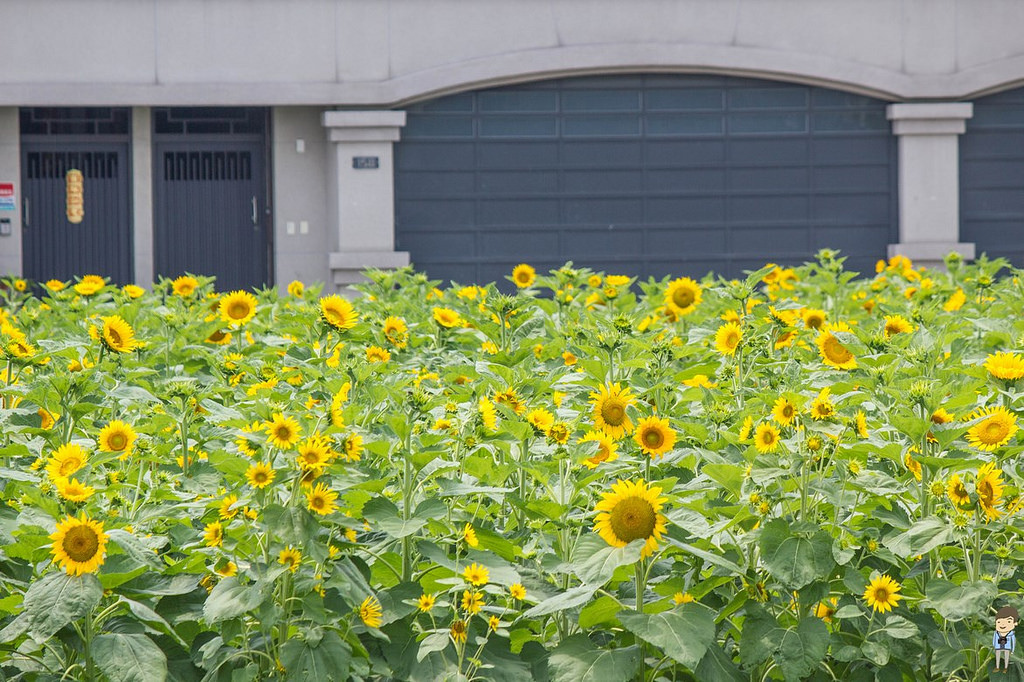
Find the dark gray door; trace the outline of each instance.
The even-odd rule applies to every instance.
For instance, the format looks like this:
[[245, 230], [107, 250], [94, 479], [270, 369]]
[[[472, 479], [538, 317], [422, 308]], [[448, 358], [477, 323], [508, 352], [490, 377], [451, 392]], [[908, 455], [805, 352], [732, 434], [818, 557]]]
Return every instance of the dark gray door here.
[[[154, 259], [157, 275], [174, 278], [185, 272], [216, 276], [216, 288], [220, 291], [266, 286], [271, 283], [270, 270], [265, 138], [261, 129], [254, 135], [248, 109], [167, 109], [154, 111]], [[167, 132], [167, 126], [178, 122], [182, 127], [180, 132]]]
[[[118, 284], [133, 282], [133, 276], [127, 110], [39, 108], [21, 110], [22, 133], [21, 140], [23, 248], [22, 259], [24, 276], [37, 281], [52, 279], [69, 280], [89, 273], [103, 276]], [[66, 216], [66, 173], [72, 169], [80, 170], [83, 176], [84, 217], [80, 223], [71, 223]]]
[[975, 243], [977, 254], [986, 253], [990, 257], [1007, 257], [1015, 267], [1024, 267], [1024, 87], [975, 100], [973, 117], [967, 120], [965, 134], [960, 138], [961, 241]]
[[874, 263], [896, 239], [896, 147], [882, 101], [833, 90], [761, 80], [706, 76], [637, 75], [564, 79], [458, 94], [408, 107], [407, 125], [396, 148], [396, 248], [410, 252], [413, 263], [434, 278], [479, 282], [504, 279], [516, 263], [526, 261], [543, 271], [571, 260], [580, 266], [639, 276], [702, 275], [712, 270], [729, 277], [766, 263], [800, 264], [824, 246], [841, 249], [850, 268], [873, 273]]

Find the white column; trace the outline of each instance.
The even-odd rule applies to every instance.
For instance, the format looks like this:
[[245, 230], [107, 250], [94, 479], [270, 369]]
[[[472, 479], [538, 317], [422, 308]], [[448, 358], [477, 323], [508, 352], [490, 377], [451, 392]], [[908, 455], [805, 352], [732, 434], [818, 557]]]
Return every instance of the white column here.
[[409, 264], [409, 253], [394, 251], [394, 188], [393, 143], [398, 140], [406, 119], [404, 111], [327, 111], [322, 114], [322, 125], [328, 129], [330, 148], [328, 155], [328, 225], [333, 226], [337, 236], [329, 256], [329, 266], [333, 283], [339, 291], [348, 285], [366, 280], [358, 273], [366, 267], [385, 268], [400, 267]]
[[134, 281], [137, 285], [149, 288], [155, 279], [153, 254], [153, 179], [151, 117], [151, 109], [147, 107], [132, 107], [131, 141], [132, 171], [132, 241], [133, 245]]
[[892, 104], [887, 107], [887, 118], [893, 121], [893, 133], [898, 136], [899, 198], [899, 243], [888, 245], [889, 256], [903, 255], [922, 265], [939, 266], [946, 254], [954, 250], [967, 259], [975, 258], [975, 244], [960, 242], [958, 136], [965, 132], [965, 121], [973, 115], [972, 103], [945, 102], [941, 103], [908, 103]]
[[0, 107], [0, 183], [14, 183], [14, 209], [4, 208], [0, 211], [0, 218], [10, 220], [11, 233], [7, 233], [6, 224], [0, 235], [0, 275], [22, 276], [22, 250], [23, 246], [21, 217], [23, 191], [20, 161], [21, 161], [19, 111], [17, 107]]

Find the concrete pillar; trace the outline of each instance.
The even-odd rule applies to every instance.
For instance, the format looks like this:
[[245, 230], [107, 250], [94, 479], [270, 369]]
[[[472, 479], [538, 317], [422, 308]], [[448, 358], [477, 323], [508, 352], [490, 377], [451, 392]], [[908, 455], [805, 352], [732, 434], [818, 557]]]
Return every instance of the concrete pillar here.
[[11, 219], [11, 234], [0, 234], [0, 275], [22, 275], [22, 230], [21, 217], [23, 188], [21, 184], [19, 111], [17, 107], [0, 107], [0, 183], [14, 183], [14, 210], [0, 210], [0, 218]]
[[365, 267], [386, 268], [400, 267], [409, 264], [409, 253], [394, 251], [394, 188], [393, 143], [398, 140], [406, 118], [403, 111], [327, 111], [322, 114], [321, 122], [328, 130], [329, 149], [328, 156], [328, 222], [337, 236], [328, 259], [333, 284], [339, 291], [351, 284], [365, 280], [359, 273]]
[[149, 287], [155, 279], [153, 253], [153, 181], [151, 109], [147, 107], [132, 107], [131, 142], [132, 170], [132, 211], [134, 282], [140, 286]]
[[964, 133], [967, 119], [973, 115], [972, 103], [945, 102], [941, 103], [908, 103], [892, 104], [887, 107], [887, 118], [893, 121], [893, 133], [898, 136], [899, 200], [899, 243], [888, 245], [889, 256], [904, 255], [920, 265], [939, 266], [946, 254], [954, 250], [967, 259], [975, 258], [975, 244], [960, 242], [958, 135]]

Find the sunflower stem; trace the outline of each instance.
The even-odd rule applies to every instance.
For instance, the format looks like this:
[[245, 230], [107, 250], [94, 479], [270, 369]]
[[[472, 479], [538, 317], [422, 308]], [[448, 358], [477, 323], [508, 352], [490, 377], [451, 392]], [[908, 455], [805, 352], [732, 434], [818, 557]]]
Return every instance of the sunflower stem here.
[[[646, 572], [644, 569], [644, 559], [639, 559], [634, 566], [635, 572], [634, 578], [636, 595], [635, 604], [635, 608], [638, 613], [643, 613], [644, 607], [644, 594], [646, 586]], [[645, 678], [645, 662], [646, 652], [644, 642], [640, 640], [640, 657], [638, 674], [637, 678], [639, 682], [644, 682]]]
[[83, 640], [83, 653], [86, 665], [86, 678], [89, 682], [93, 682], [96, 678], [94, 663], [92, 655], [91, 647], [94, 631], [93, 615], [91, 611], [85, 616], [85, 630]]

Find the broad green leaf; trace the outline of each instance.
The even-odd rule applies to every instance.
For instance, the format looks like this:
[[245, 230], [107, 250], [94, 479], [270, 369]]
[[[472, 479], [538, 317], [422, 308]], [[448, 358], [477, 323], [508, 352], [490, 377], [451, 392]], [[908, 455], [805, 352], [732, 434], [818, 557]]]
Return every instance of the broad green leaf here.
[[106, 532], [110, 539], [124, 550], [133, 559], [152, 568], [161, 568], [164, 564], [154, 550], [165, 543], [160, 539], [151, 540], [148, 544], [134, 535], [121, 529], [113, 529]]
[[738, 499], [741, 494], [744, 472], [744, 468], [737, 465], [729, 464], [707, 464], [702, 469], [703, 473], [726, 489]]
[[102, 597], [102, 588], [95, 574], [85, 574], [81, 576], [71, 576], [61, 570], [45, 574], [41, 579], [32, 583], [25, 594], [22, 615], [0, 633], [0, 641], [9, 641], [26, 631], [38, 640], [48, 639], [69, 623], [81, 619], [99, 604]]
[[933, 579], [928, 583], [924, 608], [934, 608], [946, 621], [958, 621], [971, 618], [985, 618], [989, 608], [997, 594], [996, 585], [991, 581], [965, 582], [959, 585], [940, 579]]
[[712, 534], [711, 527], [703, 513], [684, 507], [679, 507], [665, 514], [668, 520], [687, 531], [692, 535], [699, 538], [707, 538]]
[[407, 520], [402, 519], [398, 507], [384, 497], [376, 497], [366, 503], [363, 507], [362, 513], [374, 526], [396, 538], [402, 538], [413, 534], [426, 525], [428, 519], [413, 516]]
[[764, 562], [770, 574], [788, 587], [798, 589], [816, 580], [826, 577], [836, 565], [832, 553], [832, 538], [826, 531], [819, 531], [808, 537], [793, 533], [788, 523], [781, 519], [776, 519], [766, 525], [761, 535], [759, 545]]
[[174, 639], [183, 649], [188, 650], [189, 646], [163, 617], [148, 606], [142, 603], [121, 596], [120, 601], [126, 604], [133, 615], [148, 626]]
[[270, 590], [270, 584], [259, 582], [248, 584], [241, 584], [236, 577], [228, 577], [220, 581], [212, 590], [203, 607], [203, 614], [206, 621], [212, 624], [220, 621], [238, 617], [262, 604]]
[[743, 574], [744, 570], [737, 564], [719, 555], [701, 549], [695, 546], [675, 540], [672, 538], [667, 538], [669, 543], [712, 564], [726, 569], [737, 574]]
[[656, 614], [648, 614], [633, 612], [620, 612], [619, 619], [624, 627], [645, 641], [658, 647], [669, 657], [691, 669], [695, 668], [702, 658], [715, 637], [714, 613], [706, 607], [691, 602], [675, 609]]
[[163, 682], [167, 676], [167, 659], [162, 650], [146, 635], [138, 634], [113, 633], [98, 635], [93, 641], [93, 659], [95, 663], [111, 682]]
[[269, 505], [264, 512], [264, 517], [269, 529], [276, 537], [286, 541], [290, 544], [300, 546], [313, 540], [320, 528], [319, 524], [306, 509], [295, 507], [283, 507], [279, 505]]
[[582, 539], [577, 545], [577, 552], [573, 560], [575, 571], [581, 582], [602, 585], [610, 579], [617, 568], [621, 566], [633, 564], [640, 560], [645, 544], [645, 540], [636, 540], [623, 547], [617, 547], [609, 546], [603, 539], [587, 536], [588, 540], [595, 541], [601, 545], [594, 550], [594, 542], [584, 543]]
[[586, 635], [579, 634], [566, 639], [551, 654], [549, 660], [549, 670], [552, 682], [624, 682], [636, 673], [640, 659], [638, 646], [615, 649], [605, 647], [597, 648]]
[[919, 636], [919, 629], [914, 623], [899, 615], [892, 614], [887, 618], [884, 628], [880, 631], [896, 639], [906, 639]]
[[953, 541], [953, 530], [951, 524], [935, 516], [930, 516], [915, 523], [904, 533], [892, 536], [883, 541], [884, 546], [898, 556], [903, 557], [925, 554], [935, 548]]
[[587, 602], [600, 586], [584, 584], [559, 593], [553, 597], [543, 601], [526, 611], [525, 617], [532, 618], [568, 609]]
[[417, 655], [417, 661], [421, 661], [431, 653], [444, 650], [451, 640], [448, 630], [431, 633], [420, 642], [419, 649]]
[[829, 641], [829, 632], [823, 621], [816, 618], [805, 618], [794, 628], [783, 630], [775, 658], [787, 681], [791, 680], [795, 681], [804, 679], [820, 666], [826, 657]]
[[291, 638], [281, 648], [281, 663], [287, 672], [287, 680], [299, 682], [314, 682], [343, 681], [349, 679], [349, 667], [351, 659], [351, 647], [333, 630], [320, 631], [314, 627], [315, 636], [307, 639]]
[[712, 643], [694, 671], [695, 678], [701, 682], [744, 682], [750, 678], [743, 675], [741, 671], [731, 658], [719, 645]]
[[581, 628], [588, 629], [596, 625], [614, 620], [616, 616], [622, 609], [622, 605], [612, 597], [607, 595], [599, 598], [589, 604], [580, 611], [578, 621]]

